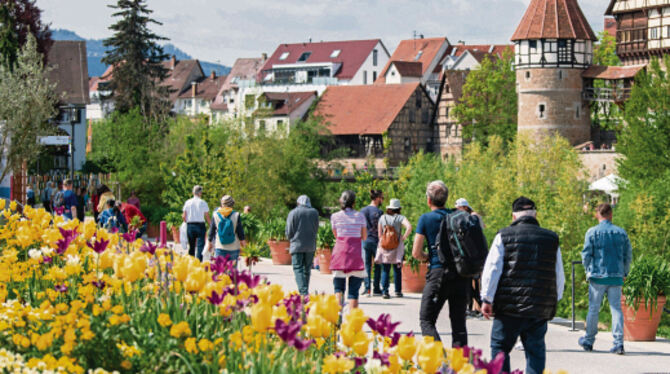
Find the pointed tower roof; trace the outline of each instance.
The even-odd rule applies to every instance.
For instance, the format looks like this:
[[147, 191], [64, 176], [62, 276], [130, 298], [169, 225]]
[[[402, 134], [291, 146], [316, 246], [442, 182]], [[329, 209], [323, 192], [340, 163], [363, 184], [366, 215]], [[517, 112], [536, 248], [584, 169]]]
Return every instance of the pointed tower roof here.
[[523, 40], [546, 39], [565, 39], [588, 40], [596, 41], [597, 38], [581, 10], [576, 0], [532, 0], [511, 41]]

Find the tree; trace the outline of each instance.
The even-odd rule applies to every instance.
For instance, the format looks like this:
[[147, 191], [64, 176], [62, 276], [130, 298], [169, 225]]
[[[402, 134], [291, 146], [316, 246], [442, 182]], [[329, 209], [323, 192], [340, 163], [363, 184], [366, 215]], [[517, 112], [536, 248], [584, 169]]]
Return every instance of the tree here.
[[47, 134], [54, 129], [53, 125], [47, 122], [56, 114], [55, 106], [58, 100], [55, 90], [55, 85], [49, 83], [46, 72], [43, 66], [42, 56], [37, 49], [37, 40], [29, 33], [26, 43], [20, 50], [13, 71], [8, 66], [0, 64], [0, 158], [5, 161], [0, 176], [1, 181], [13, 171], [21, 168], [24, 162], [30, 163], [38, 157], [41, 150], [37, 143], [38, 137]]
[[487, 145], [489, 136], [496, 135], [501, 137], [505, 143], [511, 142], [516, 134], [518, 109], [517, 105], [516, 78], [513, 63], [513, 54], [508, 49], [500, 59], [490, 55], [483, 59], [480, 68], [470, 72], [463, 87], [463, 94], [461, 99], [454, 109], [454, 113], [458, 120], [463, 126], [463, 136], [465, 141], [475, 141]]
[[28, 39], [28, 35], [32, 35], [36, 40], [38, 53], [42, 55], [43, 62], [46, 63], [46, 57], [52, 44], [51, 33], [49, 26], [42, 23], [41, 18], [41, 10], [37, 7], [35, 0], [0, 0], [0, 55], [5, 62], [11, 66], [15, 63], [21, 46], [25, 45]]
[[153, 12], [146, 7], [145, 0], [118, 0], [116, 5], [109, 6], [118, 11], [112, 16], [121, 18], [109, 28], [114, 31], [114, 35], [104, 41], [104, 46], [110, 48], [101, 62], [114, 66], [114, 72], [110, 84], [110, 88], [113, 92], [116, 110], [122, 113], [126, 113], [137, 107], [144, 118], [162, 118], [170, 109], [167, 100], [169, 92], [167, 87], [161, 86], [161, 82], [168, 76], [168, 70], [161, 64], [167, 57], [162, 48], [157, 42], [168, 40], [150, 31], [149, 24], [162, 25], [148, 16]]
[[[591, 103], [591, 117], [593, 123], [605, 129], [612, 130], [616, 129], [620, 127], [623, 114], [619, 106], [611, 102], [601, 102], [595, 101]], [[607, 32], [603, 31], [598, 34], [599, 42], [594, 48], [593, 61], [594, 65], [607, 66], [617, 66], [621, 63], [616, 53], [616, 39]], [[595, 88], [604, 88], [608, 87], [608, 82], [601, 80], [595, 80], [593, 84]]]
[[647, 72], [641, 72], [632, 88], [631, 97], [627, 102], [624, 117], [627, 125], [622, 128], [618, 135], [617, 149], [623, 156], [619, 161], [618, 169], [621, 177], [629, 182], [633, 186], [640, 187], [651, 181], [661, 178], [670, 168], [670, 78], [667, 73], [670, 66], [670, 57], [666, 56], [663, 61], [652, 60]]

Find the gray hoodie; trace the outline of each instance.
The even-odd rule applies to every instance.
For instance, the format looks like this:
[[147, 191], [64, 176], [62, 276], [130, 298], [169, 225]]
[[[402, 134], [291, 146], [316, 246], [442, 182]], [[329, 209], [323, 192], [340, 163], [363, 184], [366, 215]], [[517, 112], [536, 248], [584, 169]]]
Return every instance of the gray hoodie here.
[[290, 242], [290, 246], [289, 250], [291, 254], [313, 252], [316, 250], [316, 241], [319, 224], [319, 218], [317, 210], [311, 207], [310, 199], [304, 195], [298, 198], [298, 206], [290, 212], [287, 219], [286, 232], [286, 236]]

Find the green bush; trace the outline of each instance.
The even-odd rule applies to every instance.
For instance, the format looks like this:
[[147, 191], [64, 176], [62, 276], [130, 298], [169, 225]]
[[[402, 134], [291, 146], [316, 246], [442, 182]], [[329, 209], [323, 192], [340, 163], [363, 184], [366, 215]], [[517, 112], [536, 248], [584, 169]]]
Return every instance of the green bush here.
[[657, 305], [657, 300], [659, 295], [670, 296], [670, 264], [664, 259], [658, 256], [643, 255], [634, 261], [632, 265], [623, 287], [623, 293], [626, 298], [627, 305], [634, 306], [642, 301], [648, 309], [655, 309]]
[[261, 227], [261, 235], [265, 240], [269, 240], [278, 241], [286, 240], [286, 222], [284, 218], [280, 217], [275, 217], [266, 221]]
[[324, 222], [326, 221], [320, 223], [317, 234], [317, 249], [334, 249], [335, 239], [330, 222]]

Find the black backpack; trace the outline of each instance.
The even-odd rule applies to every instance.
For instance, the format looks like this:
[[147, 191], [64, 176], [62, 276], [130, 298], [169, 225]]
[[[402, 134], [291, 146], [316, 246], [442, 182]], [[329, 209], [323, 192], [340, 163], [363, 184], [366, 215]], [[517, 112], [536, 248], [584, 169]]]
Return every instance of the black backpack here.
[[446, 264], [453, 263], [458, 274], [463, 277], [474, 277], [478, 276], [482, 273], [488, 253], [488, 246], [487, 241], [480, 225], [479, 217], [463, 211], [455, 211], [445, 216], [442, 221], [436, 243], [437, 250], [441, 263]]

